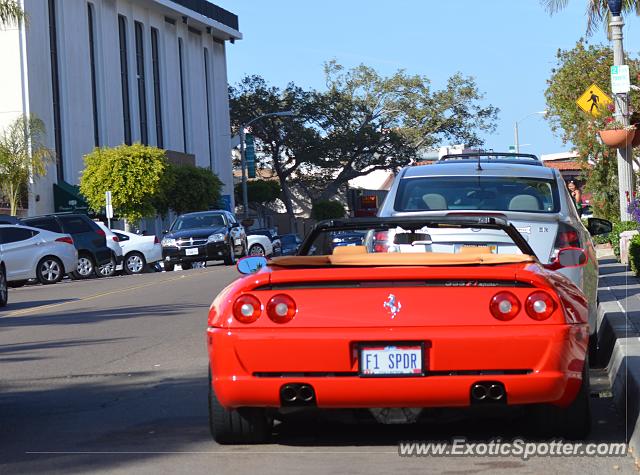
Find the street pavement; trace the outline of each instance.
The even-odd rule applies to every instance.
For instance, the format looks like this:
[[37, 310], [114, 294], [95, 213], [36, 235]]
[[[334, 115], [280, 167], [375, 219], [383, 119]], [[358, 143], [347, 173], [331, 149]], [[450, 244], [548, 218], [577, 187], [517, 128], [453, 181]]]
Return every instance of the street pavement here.
[[[10, 304], [0, 315], [0, 473], [225, 473], [298, 474], [331, 473], [565, 473], [637, 473], [631, 457], [535, 457], [526, 461], [516, 457], [398, 457], [397, 443], [405, 440], [450, 441], [453, 436], [462, 436], [484, 443], [497, 436], [506, 440], [531, 434], [525, 418], [447, 418], [424, 424], [391, 426], [355, 422], [349, 415], [338, 412], [286, 422], [277, 426], [272, 443], [260, 446], [219, 446], [210, 439], [207, 423], [207, 360], [205, 340], [206, 314], [212, 299], [225, 285], [237, 277], [236, 269], [213, 265], [204, 269], [62, 283], [54, 286], [30, 286], [10, 290]], [[593, 371], [593, 442], [624, 442], [627, 435], [623, 420], [616, 412], [602, 372]]]

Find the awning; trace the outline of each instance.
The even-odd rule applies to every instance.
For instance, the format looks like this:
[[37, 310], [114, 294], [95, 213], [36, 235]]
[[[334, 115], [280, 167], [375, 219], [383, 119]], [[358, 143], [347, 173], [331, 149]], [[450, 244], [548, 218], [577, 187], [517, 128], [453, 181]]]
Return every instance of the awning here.
[[88, 212], [89, 207], [85, 199], [81, 194], [78, 186], [75, 186], [63, 181], [53, 184], [54, 202], [55, 212]]

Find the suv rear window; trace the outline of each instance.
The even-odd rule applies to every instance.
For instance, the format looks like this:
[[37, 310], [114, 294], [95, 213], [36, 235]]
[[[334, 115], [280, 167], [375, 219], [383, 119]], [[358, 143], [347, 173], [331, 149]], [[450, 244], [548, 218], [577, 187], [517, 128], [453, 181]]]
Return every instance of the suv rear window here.
[[60, 216], [59, 218], [63, 225], [65, 232], [71, 234], [76, 234], [88, 232], [93, 232], [94, 228], [86, 221], [82, 217], [76, 216]]
[[559, 213], [559, 199], [556, 181], [533, 178], [479, 176], [481, 177], [466, 176], [444, 177], [430, 176], [402, 179], [399, 185], [394, 206], [396, 211], [472, 210], [503, 211], [514, 211], [537, 213]]
[[26, 225], [58, 233], [62, 233], [62, 229], [54, 217], [43, 217], [41, 218], [24, 219], [23, 221]]

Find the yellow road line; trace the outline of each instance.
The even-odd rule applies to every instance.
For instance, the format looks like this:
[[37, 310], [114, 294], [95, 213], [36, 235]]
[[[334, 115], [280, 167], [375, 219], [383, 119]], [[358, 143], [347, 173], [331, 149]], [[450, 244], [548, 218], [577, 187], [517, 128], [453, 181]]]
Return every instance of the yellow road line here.
[[200, 274], [193, 274], [191, 275], [183, 275], [158, 282], [156, 281], [128, 288], [115, 290], [93, 295], [75, 300], [64, 302], [39, 306], [15, 311], [4, 315], [4, 317], [19, 316], [28, 314], [43, 310], [46, 310], [72, 304], [83, 302], [100, 298], [107, 296], [131, 291], [155, 285], [173, 282], [181, 279], [195, 277]]

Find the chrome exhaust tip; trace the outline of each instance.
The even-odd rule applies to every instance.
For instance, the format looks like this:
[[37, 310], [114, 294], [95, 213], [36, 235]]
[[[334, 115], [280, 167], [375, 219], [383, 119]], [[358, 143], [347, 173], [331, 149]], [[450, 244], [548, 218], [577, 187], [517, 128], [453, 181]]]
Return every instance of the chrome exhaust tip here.
[[488, 392], [487, 387], [481, 384], [474, 384], [471, 389], [471, 395], [474, 400], [478, 401], [482, 401], [486, 399], [488, 395]]
[[307, 385], [301, 385], [299, 389], [297, 394], [299, 399], [304, 402], [309, 402], [313, 400], [314, 398], [314, 391], [312, 387]]
[[295, 402], [298, 398], [298, 392], [295, 386], [291, 385], [286, 385], [281, 388], [281, 398], [284, 402], [291, 403]]
[[503, 386], [498, 384], [493, 384], [489, 386], [488, 393], [488, 397], [493, 400], [495, 401], [499, 401], [503, 398], [505, 394]]

